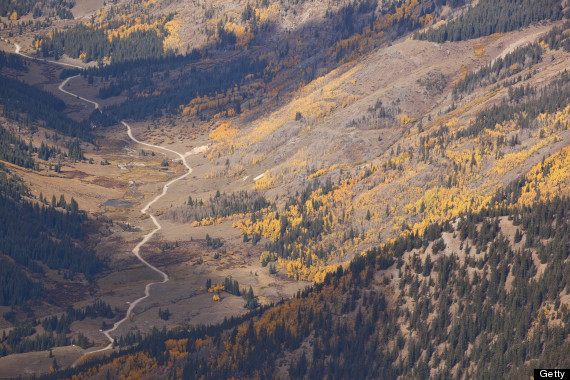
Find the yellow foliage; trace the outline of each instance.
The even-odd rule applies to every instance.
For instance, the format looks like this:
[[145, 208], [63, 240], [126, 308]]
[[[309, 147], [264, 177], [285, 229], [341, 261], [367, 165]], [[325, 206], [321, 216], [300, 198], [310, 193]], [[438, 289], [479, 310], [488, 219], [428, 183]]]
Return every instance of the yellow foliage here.
[[496, 33], [491, 35], [486, 38], [482, 42], [474, 44], [473, 47], [474, 52], [477, 58], [480, 58], [486, 56], [487, 54], [484, 48], [490, 44], [497, 41], [499, 39], [504, 35], [501, 33]]
[[281, 226], [281, 221], [278, 219], [271, 219], [263, 229], [263, 235], [267, 238], [271, 239], [273, 241], [277, 240], [280, 234]]
[[228, 21], [225, 25], [225, 30], [233, 32], [236, 36], [236, 46], [242, 47], [248, 44], [252, 40], [254, 36], [250, 29], [247, 29], [243, 26], [236, 24], [232, 22]]
[[475, 47], [479, 44], [475, 44], [473, 49], [476, 57], [479, 58], [480, 58], [487, 55], [486, 51], [482, 48], [479, 48]]
[[165, 52], [169, 50], [173, 50], [177, 49], [180, 45], [180, 40], [178, 35], [178, 31], [181, 25], [179, 20], [175, 18], [165, 24], [165, 28], [168, 33], [167, 37], [163, 40], [163, 48]]
[[[518, 201], [518, 205], [523, 206], [531, 205], [538, 201], [544, 201], [558, 195], [568, 195], [570, 183], [570, 147], [564, 147], [561, 151], [537, 165], [525, 177], [527, 184], [522, 190], [522, 193]], [[548, 168], [546, 176], [544, 168]]]
[[213, 296], [213, 300], [219, 302], [221, 301], [221, 299], [219, 295], [218, 294], [214, 294]]
[[[179, 108], [183, 115], [187, 115], [194, 116], [201, 112], [208, 110], [216, 110], [229, 104], [233, 102], [243, 100], [243, 96], [238, 94], [232, 95], [232, 89], [228, 89], [228, 93], [221, 93], [211, 97], [205, 96], [201, 97], [199, 95], [192, 99], [188, 105], [180, 105]], [[218, 117], [222, 115], [221, 113]], [[229, 114], [230, 116], [234, 114]], [[227, 111], [225, 111], [227, 115]]]
[[[99, 366], [96, 370], [102, 373], [115, 374], [117, 378], [128, 380], [134, 380], [147, 377], [158, 370], [158, 364], [155, 358], [151, 357], [148, 353], [138, 352], [137, 353], [129, 354], [117, 357], [110, 362]], [[82, 373], [76, 374], [71, 377], [72, 380], [77, 380], [87, 378], [93, 378], [95, 374], [91, 368], [88, 373]]]
[[318, 171], [306, 177], [308, 180], [313, 179], [326, 174], [338, 168], [347, 168], [348, 166], [344, 164], [340, 165], [339, 164], [335, 164], [327, 168], [318, 170]]
[[211, 286], [208, 290], [208, 292], [213, 293], [219, 294], [220, 292], [225, 290], [225, 288], [224, 283], [218, 283], [216, 284]]
[[16, 11], [15, 11], [11, 14], [10, 19], [11, 20], [13, 20], [14, 21], [19, 19], [19, 17]]
[[187, 106], [182, 107], [181, 105], [182, 109], [182, 115], [186, 116], [191, 114], [192, 108], [193, 107]]
[[165, 349], [169, 352], [169, 356], [170, 360], [175, 360], [186, 356], [187, 352], [186, 347], [187, 347], [188, 339], [182, 339], [178, 340], [172, 339], [165, 341]]
[[263, 251], [260, 257], [260, 261], [261, 263], [266, 262], [272, 262], [276, 260], [276, 257], [274, 253], [267, 251]]
[[316, 283], [322, 283], [324, 280], [327, 274], [330, 273], [336, 272], [338, 266], [334, 265], [327, 265], [325, 268], [315, 273], [314, 277], [311, 279]]
[[134, 25], [128, 26], [128, 24], [124, 24], [116, 29], [109, 29], [105, 31], [105, 32], [110, 43], [115, 39], [121, 39], [125, 38], [129, 36], [133, 33], [143, 31], [156, 30], [157, 34], [160, 35], [159, 27], [162, 23], [162, 21], [157, 21], [151, 24], [142, 23], [140, 19], [136, 18]]
[[410, 157], [410, 155], [408, 152], [404, 152], [397, 156], [391, 161], [398, 165], [407, 161], [409, 161]]
[[550, 138], [542, 140], [533, 146], [529, 149], [524, 149], [518, 152], [511, 153], [506, 155], [502, 158], [496, 161], [492, 171], [493, 175], [501, 176], [512, 170], [514, 170], [521, 166], [525, 161], [540, 149], [548, 144], [553, 142], [556, 138], [555, 136], [551, 136]]
[[237, 131], [239, 130], [230, 128], [231, 123], [222, 123], [215, 129], [210, 133], [210, 138], [217, 141], [218, 140], [228, 140], [232, 138], [239, 132]]
[[412, 227], [413, 231], [423, 232], [426, 227], [435, 222], [439, 222], [442, 220], [450, 220], [469, 210], [478, 211], [487, 205], [490, 200], [494, 190], [487, 187], [480, 189], [469, 189], [465, 187], [461, 188], [455, 187], [449, 188], [439, 187], [435, 187], [426, 191], [424, 196], [414, 204], [415, 209], [420, 209], [423, 203], [425, 210], [424, 219]]

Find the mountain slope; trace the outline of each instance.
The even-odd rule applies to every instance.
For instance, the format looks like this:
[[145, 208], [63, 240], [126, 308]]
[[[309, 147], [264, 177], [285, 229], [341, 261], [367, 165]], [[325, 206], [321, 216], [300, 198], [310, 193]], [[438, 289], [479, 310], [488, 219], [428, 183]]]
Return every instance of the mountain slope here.
[[[70, 165], [52, 182], [65, 187], [67, 178], [75, 178], [78, 190], [96, 182], [112, 192], [98, 196], [93, 208], [107, 223], [95, 239], [100, 255], [109, 258], [113, 272], [96, 279], [93, 294], [108, 301], [121, 319], [124, 309], [131, 313], [113, 334], [118, 345], [110, 358], [85, 357], [86, 366], [57, 373], [53, 377], [147, 376], [152, 377], [377, 377], [460, 378], [524, 377], [536, 362], [563, 366], [567, 317], [566, 281], [570, 124], [570, 86], [567, 11], [561, 1], [513, 1], [514, 12], [500, 12], [505, 2], [486, 0], [475, 2], [428, 0], [333, 2], [190, 2], [161, 1], [109, 4], [90, 19], [67, 21], [69, 29], [27, 23], [15, 40], [48, 57], [70, 56], [91, 68], [61, 71], [61, 78], [82, 74], [66, 82], [69, 92], [100, 103], [103, 113], [94, 113], [80, 128], [104, 150], [89, 149], [90, 163], [101, 162], [99, 170], [85, 162]], [[128, 305], [146, 277], [128, 254], [152, 225], [139, 211], [183, 166], [151, 148], [161, 146], [186, 157], [193, 169], [192, 176], [173, 185], [151, 208], [163, 228], [145, 247], [144, 259], [172, 278], [133, 310]], [[66, 111], [76, 118], [91, 111], [92, 104], [74, 105], [65, 94]], [[29, 78], [39, 74], [35, 63], [25, 75], [8, 61], [1, 74]], [[297, 280], [314, 281], [313, 288], [277, 305], [271, 304], [302, 286]], [[35, 149], [14, 138], [2, 145], [18, 147], [22, 157], [31, 158]], [[103, 345], [99, 325], [84, 323], [95, 346]], [[144, 147], [126, 142], [122, 120], [126, 120]], [[248, 315], [238, 297], [239, 284], [252, 286], [246, 293]], [[224, 324], [186, 329], [187, 324], [224, 320]], [[51, 107], [60, 117], [64, 104], [55, 101]], [[31, 183], [43, 183], [31, 172]], [[482, 28], [469, 28], [474, 19]]]
[[259, 378], [274, 377], [310, 378], [321, 377], [394, 378], [401, 376], [444, 378], [520, 378], [530, 376], [533, 368], [546, 366], [563, 367], [568, 364], [564, 353], [568, 346], [569, 300], [565, 290], [570, 277], [568, 268], [570, 205], [568, 198], [558, 198], [520, 209], [505, 202], [502, 207], [467, 214], [451, 223], [430, 226], [424, 236], [408, 235], [353, 260], [347, 269], [327, 275], [323, 283], [299, 294], [293, 299], [251, 317], [235, 327], [227, 326], [167, 333], [157, 331], [134, 350], [85, 368], [67, 372], [97, 378], [105, 375], [118, 376], [126, 362], [131, 364], [130, 374], [192, 378], [213, 377]]

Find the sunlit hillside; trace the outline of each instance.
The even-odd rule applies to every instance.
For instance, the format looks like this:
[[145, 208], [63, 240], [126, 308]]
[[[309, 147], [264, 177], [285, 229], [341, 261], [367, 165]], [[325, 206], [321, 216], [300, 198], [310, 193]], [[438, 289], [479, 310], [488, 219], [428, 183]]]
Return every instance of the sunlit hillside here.
[[99, 2], [0, 0], [0, 220], [4, 227], [0, 233], [0, 377], [41, 376], [48, 378], [485, 378], [524, 378], [539, 366], [566, 368], [568, 300], [565, 290], [570, 176], [570, 28], [568, 3], [560, 0], [407, 0], [305, 1], [130, 0]]

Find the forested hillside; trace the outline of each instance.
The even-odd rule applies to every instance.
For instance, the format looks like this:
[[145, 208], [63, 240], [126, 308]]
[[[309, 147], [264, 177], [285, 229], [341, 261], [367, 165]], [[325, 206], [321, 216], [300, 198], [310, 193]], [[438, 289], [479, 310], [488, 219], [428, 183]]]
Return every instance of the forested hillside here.
[[39, 17], [43, 15], [52, 17], [56, 16], [62, 19], [69, 19], [74, 17], [71, 11], [75, 4], [75, 0], [43, 0], [39, 1], [35, 0], [20, 0], [16, 1], [6, 0], [0, 0], [0, 16], [5, 17], [9, 17], [13, 20], [17, 20], [21, 17], [26, 15], [32, 13], [34, 18]]
[[563, 367], [569, 364], [564, 354], [569, 348], [563, 337], [568, 334], [570, 313], [565, 288], [570, 280], [567, 259], [569, 253], [570, 203], [569, 198], [557, 198], [528, 207], [516, 207], [517, 195], [513, 194], [500, 207], [463, 215], [455, 221], [430, 226], [423, 236], [409, 234], [355, 258], [345, 270], [340, 267], [335, 273], [327, 275], [322, 283], [298, 294], [296, 298], [250, 316], [240, 324], [230, 322], [222, 326], [188, 331], [155, 332], [135, 348], [105, 360], [56, 375], [68, 377], [73, 373], [94, 378], [120, 375], [125, 362], [131, 363], [130, 374], [146, 375], [166, 370], [165, 377], [200, 378], [204, 377], [227, 378], [275, 377], [289, 374], [292, 378], [343, 377], [394, 378], [398, 376], [478, 378], [531, 376], [533, 368], [546, 366]]
[[[90, 305], [77, 309], [69, 306], [62, 315], [48, 318], [33, 320], [18, 324], [12, 329], [8, 335], [4, 335], [0, 341], [0, 357], [16, 353], [21, 353], [50, 350], [55, 347], [67, 346], [71, 344], [86, 348], [92, 346], [93, 342], [89, 341], [84, 334], [80, 332], [76, 338], [70, 338], [71, 328], [72, 323], [78, 321], [82, 321], [86, 319], [105, 318], [111, 319], [116, 316], [107, 303], [97, 300]], [[12, 311], [7, 313], [6, 319], [14, 319], [15, 313]], [[33, 293], [35, 284], [31, 282], [30, 291]]]
[[27, 67], [25, 66], [25, 62], [20, 56], [13, 54], [6, 53], [0, 50], [0, 68], [4, 67], [11, 68], [21, 71], [27, 71]]
[[84, 62], [110, 60], [115, 63], [128, 60], [135, 60], [162, 56], [165, 52], [163, 41], [168, 33], [164, 26], [172, 19], [173, 15], [154, 18], [150, 16], [143, 20], [137, 19], [129, 19], [125, 21], [114, 21], [112, 14], [108, 14], [104, 24], [87, 26], [83, 24], [79, 24], [71, 29], [56, 31], [47, 38], [38, 38], [35, 43], [43, 56], [52, 56], [57, 59], [63, 54], [83, 60]]
[[[84, 237], [82, 226], [86, 216], [79, 211], [77, 203], [73, 198], [68, 205], [63, 196], [59, 202], [54, 201], [50, 206], [39, 206], [24, 200], [17, 202], [10, 196], [10, 187], [0, 193], [0, 217], [3, 227], [0, 233], [0, 251], [3, 257], [12, 269], [2, 277], [2, 305], [24, 304], [28, 300], [37, 298], [39, 285], [18, 287], [18, 283], [27, 281], [28, 277], [15, 268], [12, 263], [20, 265], [33, 273], [44, 274], [43, 264], [52, 269], [64, 271], [71, 277], [81, 273], [88, 281], [105, 266], [96, 256], [93, 252], [78, 245], [77, 241]], [[70, 208], [68, 211], [62, 211], [55, 206]]]
[[[5, 320], [14, 324], [15, 328], [6, 336], [5, 331], [0, 342], [0, 357], [13, 353], [45, 350], [52, 347], [68, 345], [74, 343], [84, 347], [91, 343], [81, 334], [77, 342], [67, 337], [69, 326], [75, 319], [84, 319], [85, 315], [63, 318], [60, 324], [57, 319], [52, 330], [45, 326], [43, 334], [36, 334], [35, 323], [30, 320], [22, 323], [22, 315], [18, 316], [18, 311], [24, 311], [33, 317], [33, 308], [51, 304], [66, 307], [64, 294], [53, 293], [53, 287], [57, 282], [45, 272], [53, 270], [64, 277], [58, 281], [75, 280], [92, 282], [95, 275], [105, 268], [105, 264], [82, 242], [86, 236], [84, 232], [87, 217], [73, 198], [68, 202], [63, 195], [57, 201], [54, 196], [50, 204], [44, 199], [39, 200], [45, 204], [39, 204], [28, 200], [31, 195], [29, 189], [20, 178], [10, 173], [4, 164], [0, 163], [0, 255], [0, 306], [10, 306], [11, 310], [3, 314]], [[101, 316], [112, 318], [114, 315], [107, 305], [101, 312]], [[5, 137], [8, 133], [2, 129], [1, 140], [4, 144], [11, 139]], [[14, 144], [18, 153], [18, 144]], [[95, 318], [98, 314], [90, 317]]]
[[[81, 273], [89, 281], [104, 268], [103, 262], [96, 257], [93, 251], [80, 244], [85, 238], [84, 229], [87, 219], [86, 213], [80, 210], [77, 201], [73, 198], [66, 200], [63, 193], [57, 201], [54, 194], [51, 201], [44, 199], [41, 192], [39, 202], [35, 202], [28, 187], [21, 178], [13, 174], [4, 163], [0, 162], [0, 222], [2, 226], [0, 230], [0, 258], [4, 263], [0, 287], [0, 305], [24, 305], [29, 301], [37, 301], [38, 297], [45, 295], [42, 285], [31, 280], [24, 270], [35, 274], [35, 279], [44, 274], [45, 266], [51, 269], [65, 272], [65, 277], [72, 278]], [[63, 156], [61, 150], [43, 144], [38, 148], [33, 146], [31, 142], [27, 143], [0, 125], [0, 160], [19, 167], [39, 170], [39, 165], [34, 156], [43, 161], [55, 155]], [[77, 141], [70, 145], [70, 156], [78, 160], [81, 154]], [[17, 87], [11, 90], [17, 91]]]
[[[138, 120], [159, 116], [164, 112], [169, 115], [197, 115], [204, 120], [240, 114], [240, 104], [247, 104], [251, 107], [259, 103], [258, 99], [279, 90], [284, 94], [298, 89], [296, 84], [311, 82], [319, 72], [324, 73], [335, 68], [338, 63], [353, 60], [403, 34], [433, 22], [436, 13], [444, 6], [456, 7], [462, 5], [462, 1], [438, 1], [427, 7], [417, 1], [404, 0], [382, 4], [372, 1], [350, 3], [326, 13], [326, 17], [309, 28], [285, 34], [280, 33], [278, 21], [267, 16], [262, 20], [257, 18], [275, 11], [269, 2], [246, 6], [239, 21], [227, 15], [219, 19], [215, 27], [206, 26], [208, 44], [178, 52], [167, 43], [169, 30], [177, 30], [179, 23], [174, 14], [123, 19], [116, 16], [124, 12], [145, 14], [145, 8], [135, 6], [111, 7], [109, 11], [100, 13], [96, 22], [38, 37], [34, 45], [43, 55], [58, 58], [64, 53], [87, 62], [93, 60], [110, 61], [110, 65], [88, 70], [86, 74], [91, 78], [104, 77], [113, 81], [98, 93], [102, 99], [126, 93], [129, 99], [120, 106], [109, 107], [108, 114], [121, 118], [132, 118]], [[214, 58], [204, 71], [191, 63]], [[267, 44], [272, 40], [277, 40], [275, 46]], [[308, 30], [320, 30], [316, 34]], [[112, 116], [108, 123], [115, 122]], [[172, 69], [181, 68], [179, 73]], [[307, 68], [306, 61], [312, 61]]]
[[29, 145], [20, 139], [15, 137], [2, 126], [0, 124], [0, 160], [8, 162], [15, 165], [27, 168], [36, 168], [35, 161], [31, 156], [32, 150]]
[[570, 22], [566, 21], [561, 27], [555, 27], [548, 33], [544, 36], [541, 37], [541, 42], [553, 49], [558, 50], [562, 48], [566, 51], [570, 51], [570, 34], [567, 33], [567, 31], [570, 27]]
[[14, 120], [29, 128], [33, 122], [39, 123], [47, 128], [72, 137], [78, 137], [87, 140], [91, 139], [91, 128], [88, 122], [77, 122], [67, 117], [62, 113], [65, 108], [65, 103], [61, 100], [50, 93], [29, 85], [21, 81], [5, 76], [0, 76], [3, 86], [0, 87], [0, 103], [3, 107], [3, 114], [6, 118]]
[[[0, 13], [9, 18], [0, 23], [1, 48], [25, 55], [0, 54], [0, 287], [0, 377], [31, 373], [50, 379], [156, 378], [160, 379], [291, 378], [423, 378], [446, 379], [528, 378], [536, 367], [568, 368], [570, 305], [570, 29], [568, 3], [561, 0], [485, 0], [225, 1], [149, 0], [106, 1], [98, 5], [60, 1], [0, 1]], [[62, 20], [73, 7], [88, 16]], [[18, 373], [5, 370], [22, 357], [39, 359], [16, 364]]]
[[543, 20], [557, 21], [563, 17], [563, 8], [560, 0], [546, 0], [542, 1], [524, 0], [507, 1], [495, 0], [480, 0], [474, 6], [469, 8], [464, 14], [440, 27], [431, 29], [424, 33], [416, 33], [415, 38], [425, 39], [438, 42], [451, 41], [459, 41], [486, 36], [496, 33], [503, 33], [515, 30]]

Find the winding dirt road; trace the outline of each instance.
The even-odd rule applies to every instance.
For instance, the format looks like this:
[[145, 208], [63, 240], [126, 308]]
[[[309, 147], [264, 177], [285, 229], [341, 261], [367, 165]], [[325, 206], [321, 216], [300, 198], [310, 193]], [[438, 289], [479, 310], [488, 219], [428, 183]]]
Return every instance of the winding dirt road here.
[[[56, 65], [65, 66], [82, 69], [84, 69], [85, 68], [77, 65], [71, 64], [55, 61], [39, 58], [33, 57], [20, 52], [21, 48], [21, 47], [18, 43], [13, 43], [15, 47], [15, 54], [17, 54], [28, 59], [46, 63], [51, 63]], [[11, 42], [5, 39], [3, 40], [7, 42], [7, 44]]]
[[[176, 182], [183, 179], [191, 174], [192, 170], [186, 160], [186, 156], [171, 149], [143, 142], [134, 137], [131, 127], [124, 121], [120, 121], [127, 129], [127, 134], [131, 140], [138, 144], [172, 153], [178, 156], [183, 164], [188, 169], [186, 173], [170, 181], [164, 185], [162, 192], [152, 199], [141, 211], [142, 214], [148, 214], [156, 228], [144, 236], [142, 240], [133, 248], [132, 253], [136, 256], [139, 261], [162, 277], [162, 281], [158, 282], [150, 282], [145, 287], [144, 296], [141, 297], [131, 302], [124, 318], [114, 323], [113, 327], [101, 332], [106, 336], [110, 343], [106, 346], [100, 349], [88, 352], [78, 359], [72, 366], [73, 368], [84, 356], [112, 349], [114, 340], [111, 334], [115, 330], [130, 317], [135, 307], [142, 301], [149, 297], [152, 285], [165, 283], [169, 281], [169, 277], [167, 274], [146, 261], [140, 254], [140, 250], [156, 232], [162, 229], [162, 227], [157, 219], [153, 214], [149, 212], [150, 207], [161, 198], [166, 195], [170, 186]], [[93, 105], [95, 109], [100, 109], [98, 103], [65, 90], [64, 87], [70, 80], [79, 76], [77, 75], [65, 79], [58, 88], [61, 92], [75, 97]], [[80, 66], [49, 60], [44, 60], [28, 56], [20, 52], [20, 45], [14, 44], [16, 49], [15, 53], [26, 58], [43, 62], [59, 65], [81, 68]]]
[[90, 354], [107, 350], [112, 349], [113, 343], [113, 339], [110, 334], [114, 331], [124, 322], [128, 319], [136, 305], [150, 296], [150, 289], [154, 284], [161, 283], [165, 283], [170, 280], [167, 274], [146, 261], [140, 254], [140, 248], [157, 232], [163, 228], [154, 215], [148, 212], [149, 208], [162, 197], [167, 194], [168, 188], [174, 183], [186, 177], [191, 174], [192, 170], [186, 161], [186, 157], [179, 153], [170, 149], [140, 141], [133, 136], [131, 127], [125, 121], [120, 122], [126, 127], [128, 136], [135, 142], [139, 144], [173, 153], [179, 156], [183, 164], [189, 170], [184, 174], [174, 179], [165, 184], [161, 193], [151, 200], [140, 212], [149, 215], [156, 228], [144, 236], [142, 240], [138, 243], [132, 251], [139, 261], [163, 277], [162, 282], [154, 282], [148, 283], [145, 287], [145, 295], [131, 302], [125, 317], [119, 321], [115, 322], [112, 328], [102, 332], [110, 341], [108, 346], [98, 350], [86, 353]]
[[94, 105], [95, 109], [99, 109], [99, 105], [97, 102], [93, 101], [87, 99], [67, 91], [63, 88], [70, 80], [79, 76], [80, 75], [76, 75], [67, 78], [59, 85], [58, 89], [62, 92], [69, 95], [76, 97], [76, 98]]

